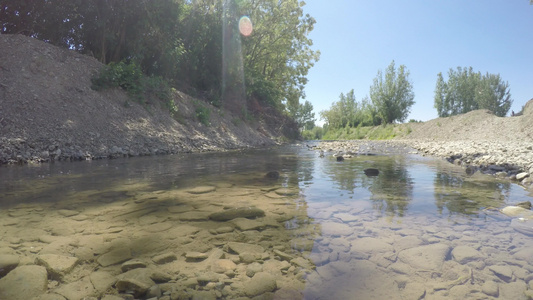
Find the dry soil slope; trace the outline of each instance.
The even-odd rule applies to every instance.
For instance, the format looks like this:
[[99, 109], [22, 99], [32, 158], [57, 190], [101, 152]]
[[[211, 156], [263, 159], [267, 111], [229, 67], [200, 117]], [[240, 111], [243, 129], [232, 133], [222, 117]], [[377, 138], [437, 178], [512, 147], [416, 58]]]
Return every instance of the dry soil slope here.
[[514, 117], [498, 117], [494, 115], [487, 110], [477, 110], [464, 114], [450, 117], [434, 119], [423, 123], [410, 123], [401, 125], [410, 128], [411, 133], [400, 138], [404, 139], [427, 140], [441, 140], [445, 141], [460, 140], [487, 141], [497, 141], [501, 142], [510, 141], [533, 141], [533, 99], [526, 104], [523, 115]]
[[173, 97], [179, 108], [179, 122], [172, 118], [162, 105], [151, 105], [148, 110], [135, 102], [127, 109], [124, 104], [128, 98], [124, 92], [118, 89], [98, 92], [91, 89], [91, 77], [104, 66], [93, 58], [20, 35], [0, 35], [0, 163], [40, 159], [82, 159], [86, 156], [99, 157], [120, 156], [125, 153], [136, 155], [192, 151], [217, 150], [250, 147], [272, 144], [276, 133], [271, 132], [260, 123], [248, 125], [229, 112], [222, 112], [211, 107], [211, 126], [202, 125], [195, 118], [195, 100], [180, 92], [174, 93]]

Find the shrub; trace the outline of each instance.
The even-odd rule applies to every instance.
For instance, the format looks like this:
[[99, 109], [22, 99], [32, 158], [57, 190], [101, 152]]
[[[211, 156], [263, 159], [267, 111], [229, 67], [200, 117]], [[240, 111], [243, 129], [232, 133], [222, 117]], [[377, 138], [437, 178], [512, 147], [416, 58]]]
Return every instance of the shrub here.
[[207, 108], [199, 104], [196, 107], [196, 111], [195, 109], [197, 119], [203, 124], [207, 126], [211, 123], [209, 122], [210, 116], [210, 110]]
[[164, 103], [169, 110], [171, 115], [175, 116], [177, 112], [177, 107], [172, 98], [172, 90], [164, 79], [158, 76], [150, 77], [143, 75], [140, 66], [133, 62], [126, 63], [122, 61], [118, 63], [111, 63], [103, 68], [98, 75], [91, 79], [92, 84], [91, 88], [95, 90], [101, 90], [110, 88], [119, 87], [126, 91], [130, 97], [142, 104], [149, 104], [152, 97], [157, 98]]

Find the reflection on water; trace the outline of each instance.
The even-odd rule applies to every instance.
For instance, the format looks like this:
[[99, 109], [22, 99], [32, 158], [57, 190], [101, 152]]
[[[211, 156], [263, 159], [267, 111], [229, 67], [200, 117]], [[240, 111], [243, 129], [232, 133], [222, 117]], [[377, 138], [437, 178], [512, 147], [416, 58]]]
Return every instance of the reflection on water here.
[[[78, 163], [59, 163], [34, 166], [0, 168], [0, 221], [1, 229], [0, 254], [17, 255], [26, 263], [45, 253], [73, 256], [83, 262], [51, 286], [48, 291], [66, 296], [70, 285], [89, 275], [94, 268], [118, 277], [121, 272], [121, 264], [130, 259], [140, 260], [170, 276], [163, 286], [169, 296], [177, 290], [187, 297], [235, 298], [257, 296], [249, 288], [254, 277], [251, 266], [276, 278], [275, 288], [264, 288], [265, 296], [285, 299], [527, 299], [533, 277], [533, 239], [509, 228], [510, 220], [491, 209], [532, 199], [517, 185], [480, 174], [467, 176], [461, 168], [443, 161], [406, 154], [359, 156], [339, 162], [332, 156], [322, 158], [305, 147], [287, 146], [278, 149], [138, 158]], [[257, 207], [266, 213], [255, 219], [240, 218], [214, 222], [210, 217], [213, 213], [245, 207]], [[107, 264], [104, 257], [118, 247], [128, 253], [124, 259]], [[261, 253], [238, 253], [236, 243], [261, 246]], [[154, 257], [169, 253], [177, 255], [173, 262], [162, 264], [154, 263]], [[379, 176], [365, 176], [363, 169], [379, 168]], [[279, 171], [280, 179], [264, 178], [268, 171]], [[88, 296], [106, 294], [94, 289]], [[214, 274], [210, 280], [200, 277], [204, 274]], [[120, 290], [112, 283], [108, 292]]]

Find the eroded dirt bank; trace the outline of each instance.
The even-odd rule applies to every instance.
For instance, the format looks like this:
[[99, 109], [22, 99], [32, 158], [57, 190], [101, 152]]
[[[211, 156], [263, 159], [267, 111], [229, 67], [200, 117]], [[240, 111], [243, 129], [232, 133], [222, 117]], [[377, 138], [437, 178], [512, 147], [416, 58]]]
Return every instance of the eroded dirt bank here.
[[[258, 120], [244, 122], [241, 117], [217, 108], [178, 91], [173, 92], [173, 98], [178, 108], [178, 115], [173, 118], [163, 103], [154, 103], [145, 107], [132, 101], [130, 107], [124, 107], [129, 97], [121, 90], [95, 91], [91, 89], [91, 77], [98, 73], [103, 65], [93, 58], [20, 35], [0, 35], [0, 115], [0, 164], [11, 163], [42, 162], [57, 160], [80, 160], [100, 158], [221, 150], [266, 146], [276, 144], [287, 128], [277, 120], [273, 122]], [[210, 125], [201, 124], [196, 117], [196, 109], [199, 105], [210, 110], [209, 119]]]

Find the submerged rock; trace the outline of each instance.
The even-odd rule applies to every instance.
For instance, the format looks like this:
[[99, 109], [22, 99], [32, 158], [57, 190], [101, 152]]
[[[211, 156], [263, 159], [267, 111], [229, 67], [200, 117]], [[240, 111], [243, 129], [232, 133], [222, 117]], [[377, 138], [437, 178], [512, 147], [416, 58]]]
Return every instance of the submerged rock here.
[[519, 206], [507, 206], [500, 210], [502, 213], [510, 217], [533, 217], [533, 211], [530, 210]]
[[529, 219], [520, 218], [516, 218], [511, 221], [511, 225], [510, 226], [516, 231], [529, 236], [533, 236], [533, 219], [527, 220]]
[[238, 218], [253, 218], [262, 217], [266, 214], [264, 211], [258, 208], [252, 207], [244, 207], [242, 208], [234, 208], [219, 212], [216, 212], [209, 215], [209, 219], [216, 221], [226, 221]]
[[252, 278], [245, 286], [245, 294], [250, 297], [254, 297], [262, 294], [268, 292], [274, 291], [277, 287], [276, 281], [274, 276], [268, 273], [264, 272], [257, 272]]
[[272, 171], [268, 172], [265, 176], [265, 178], [271, 179], [276, 180], [274, 179], [279, 179], [280, 175], [281, 174], [277, 171]]
[[379, 170], [374, 168], [368, 168], [364, 170], [364, 174], [368, 176], [378, 176], [379, 174]]
[[48, 283], [46, 267], [31, 265], [24, 265], [16, 268], [4, 277], [0, 279], [0, 299], [23, 300], [31, 299], [46, 292]]

